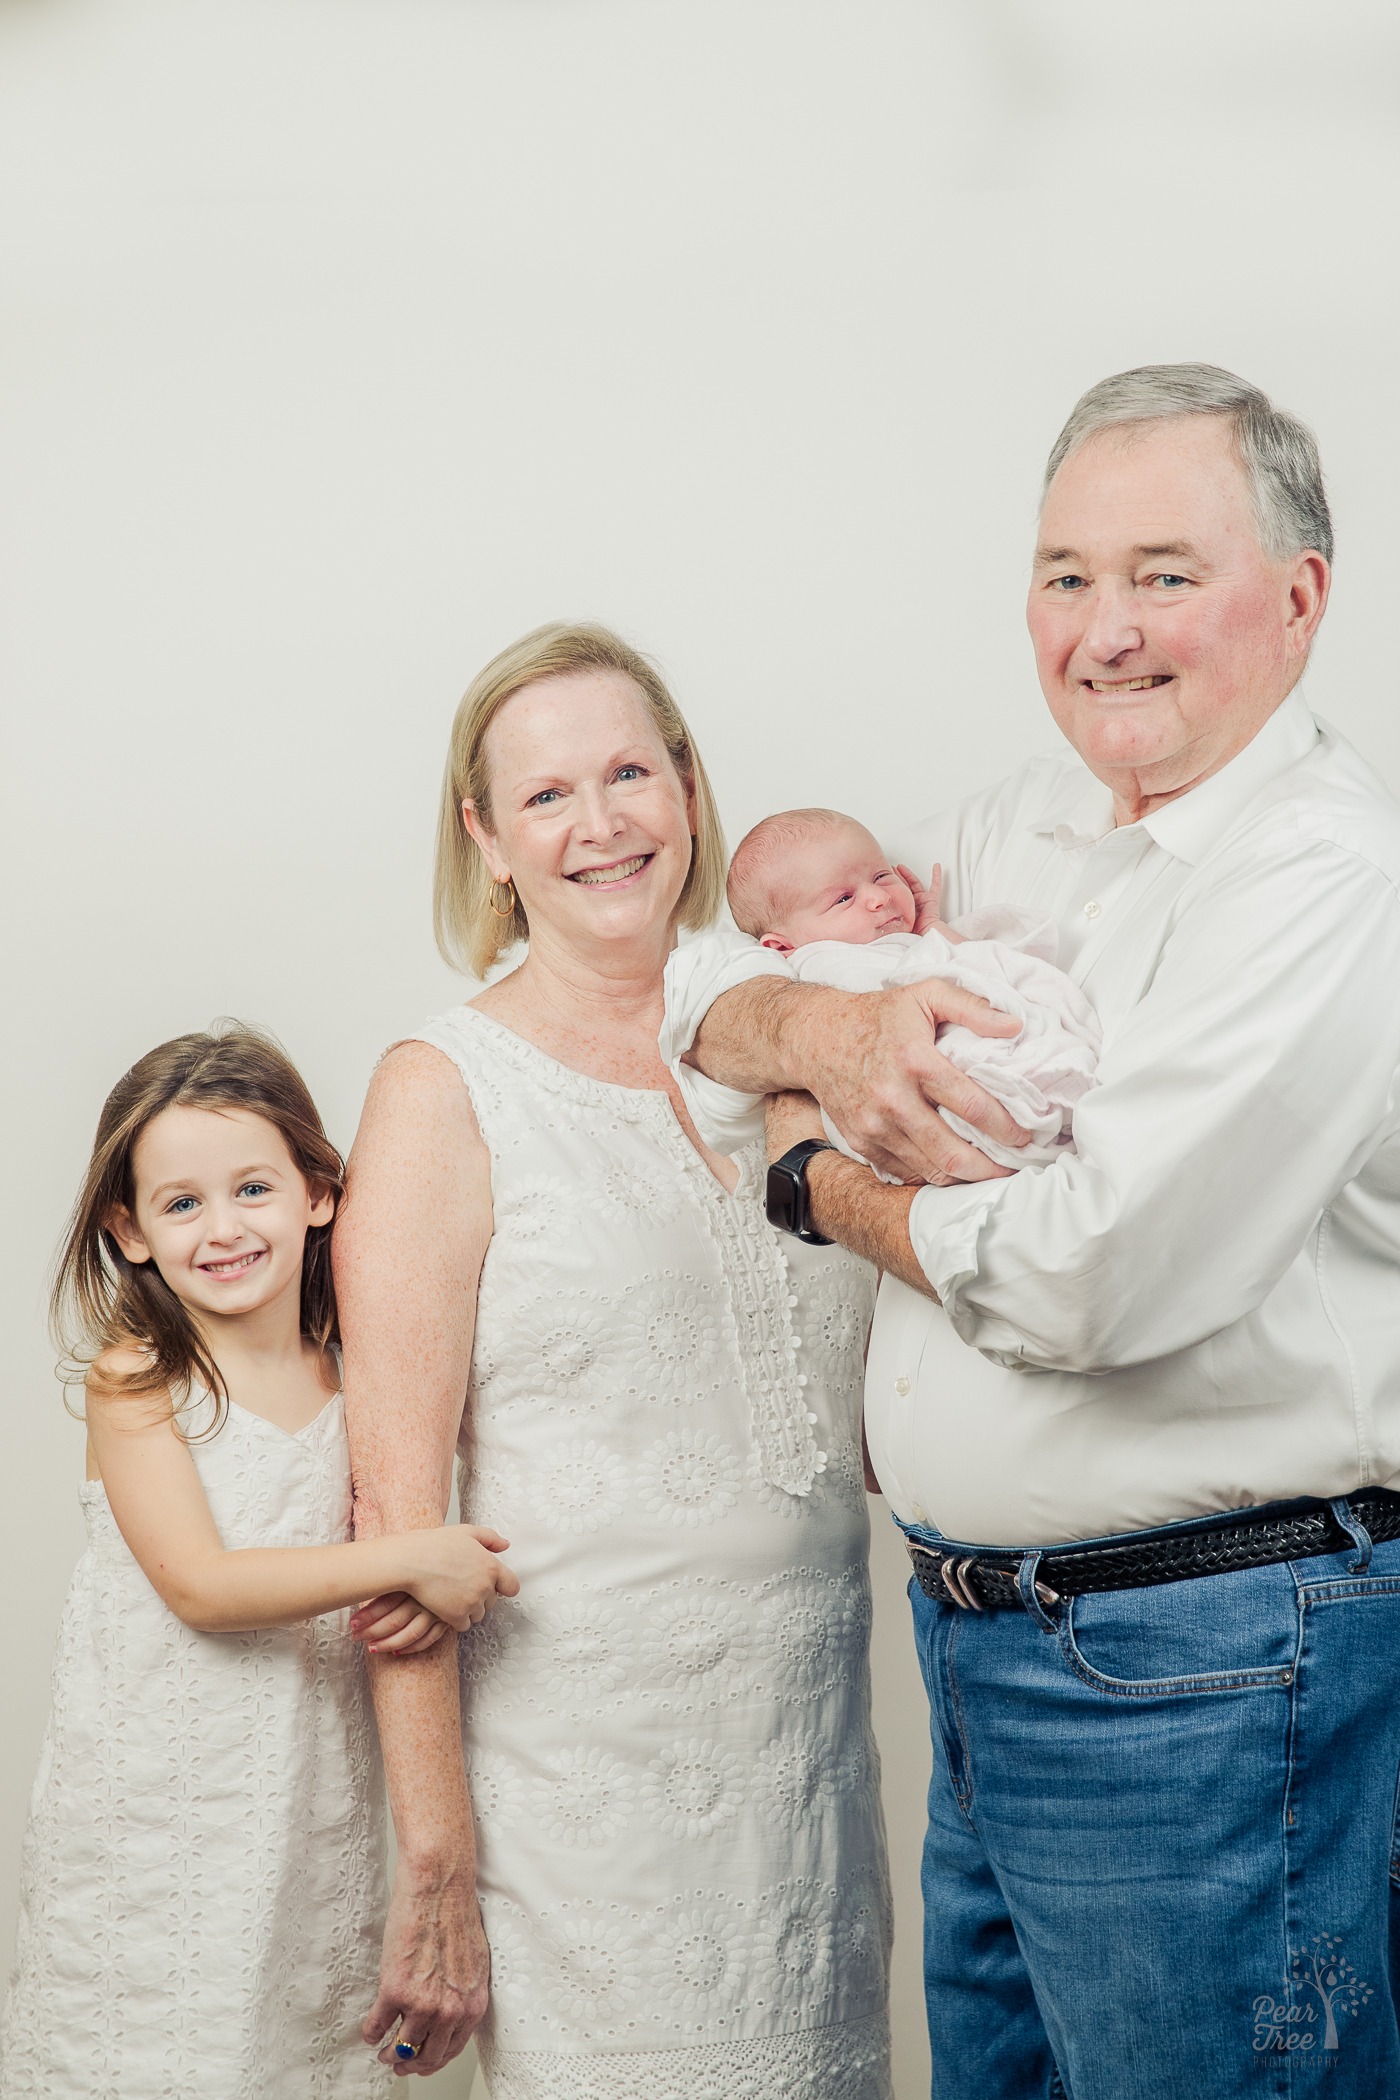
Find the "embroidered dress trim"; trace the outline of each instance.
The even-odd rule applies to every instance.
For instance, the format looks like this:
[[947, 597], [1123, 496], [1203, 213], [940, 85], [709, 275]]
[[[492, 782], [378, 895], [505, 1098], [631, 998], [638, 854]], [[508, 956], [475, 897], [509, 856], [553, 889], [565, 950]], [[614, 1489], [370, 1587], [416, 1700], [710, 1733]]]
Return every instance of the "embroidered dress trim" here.
[[483, 2041], [482, 2060], [490, 2100], [811, 2100], [814, 2093], [832, 2100], [889, 2100], [890, 2070], [887, 2022], [882, 2015], [815, 2030], [671, 2050], [598, 2053], [494, 2050]]
[[453, 1059], [469, 1087], [484, 1141], [495, 1155], [502, 1141], [492, 1128], [500, 1090], [467, 1047], [474, 1032], [499, 1057], [554, 1093], [581, 1105], [604, 1107], [614, 1116], [652, 1124], [656, 1139], [691, 1181], [702, 1202], [709, 1228], [723, 1255], [731, 1297], [732, 1334], [739, 1362], [762, 1479], [791, 1496], [808, 1497], [827, 1464], [827, 1453], [819, 1449], [812, 1431], [816, 1420], [807, 1398], [808, 1375], [798, 1366], [802, 1339], [795, 1331], [790, 1309], [795, 1301], [784, 1250], [764, 1219], [754, 1188], [763, 1168], [763, 1146], [747, 1147], [737, 1156], [741, 1180], [732, 1195], [722, 1187], [678, 1122], [668, 1096], [658, 1090], [627, 1088], [575, 1071], [468, 1004], [424, 1027], [416, 1039], [431, 1043]]

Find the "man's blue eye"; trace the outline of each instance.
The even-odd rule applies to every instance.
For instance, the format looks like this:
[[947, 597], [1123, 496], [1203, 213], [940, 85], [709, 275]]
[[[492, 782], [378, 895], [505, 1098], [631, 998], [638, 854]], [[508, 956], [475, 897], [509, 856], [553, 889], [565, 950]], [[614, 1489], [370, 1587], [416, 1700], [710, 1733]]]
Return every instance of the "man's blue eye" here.
[[1067, 575], [1053, 579], [1053, 588], [1064, 593], [1083, 587], [1084, 579], [1076, 575]]
[[1160, 584], [1172, 586], [1185, 585], [1189, 580], [1183, 576], [1174, 574], [1160, 574], [1153, 580]]

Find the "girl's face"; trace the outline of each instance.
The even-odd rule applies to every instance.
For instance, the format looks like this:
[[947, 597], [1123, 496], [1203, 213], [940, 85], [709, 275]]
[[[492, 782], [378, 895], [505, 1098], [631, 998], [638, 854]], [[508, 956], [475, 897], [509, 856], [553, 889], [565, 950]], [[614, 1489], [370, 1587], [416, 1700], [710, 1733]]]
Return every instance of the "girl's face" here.
[[131, 1210], [119, 1209], [106, 1224], [132, 1263], [152, 1261], [171, 1290], [192, 1313], [228, 1317], [260, 1310], [290, 1292], [299, 1294], [306, 1230], [330, 1222], [335, 1204], [330, 1191], [313, 1194], [276, 1126], [251, 1110], [171, 1106], [144, 1128], [133, 1150], [134, 1201]]
[[695, 815], [693, 792], [677, 773], [641, 693], [626, 675], [604, 670], [551, 677], [527, 686], [503, 705], [487, 732], [492, 830], [487, 830], [468, 801], [463, 816], [497, 880], [512, 880], [530, 919], [531, 940], [594, 956], [633, 943], [664, 944], [691, 864]]

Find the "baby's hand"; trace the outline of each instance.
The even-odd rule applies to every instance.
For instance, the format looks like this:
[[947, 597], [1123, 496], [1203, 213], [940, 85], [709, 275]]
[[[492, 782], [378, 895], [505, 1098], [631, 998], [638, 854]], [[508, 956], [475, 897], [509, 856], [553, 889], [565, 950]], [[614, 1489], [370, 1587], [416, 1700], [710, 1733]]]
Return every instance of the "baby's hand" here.
[[941, 903], [942, 875], [941, 864], [934, 865], [926, 888], [911, 869], [901, 864], [897, 864], [896, 871], [909, 888], [914, 899], [916, 915], [913, 931], [916, 936], [935, 930], [953, 944], [959, 944], [963, 937], [955, 933], [939, 916]]

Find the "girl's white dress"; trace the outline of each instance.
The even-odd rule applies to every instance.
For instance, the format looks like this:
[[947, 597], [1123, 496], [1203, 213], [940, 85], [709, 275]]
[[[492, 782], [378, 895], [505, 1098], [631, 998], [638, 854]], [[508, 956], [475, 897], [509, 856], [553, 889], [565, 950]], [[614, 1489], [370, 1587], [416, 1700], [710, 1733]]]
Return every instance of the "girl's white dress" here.
[[463, 1006], [423, 1031], [463, 1072], [491, 1160], [494, 1231], [481, 1277], [464, 1455], [465, 1515], [503, 1529], [523, 1589], [462, 1642], [464, 1732], [479, 1834], [481, 1905], [492, 1952], [492, 2006], [480, 2043], [491, 2100], [889, 2100], [886, 1980], [890, 1906], [868, 1686], [868, 1525], [858, 1441], [863, 1351], [873, 1292], [872, 1272], [838, 1248], [807, 1248], [772, 1231], [763, 1214], [761, 1153], [746, 1152], [738, 1192], [728, 1196], [685, 1136], [664, 1094], [604, 1084], [564, 1067], [476, 1010]]
[[[357, 2036], [375, 1995], [384, 1904], [381, 1774], [361, 1655], [340, 1613], [287, 1629], [224, 1635], [193, 1633], [161, 1602], [123, 1541], [99, 1483], [81, 1489], [89, 1539], [62, 1613], [52, 1704], [25, 1842], [17, 1962], [3, 2024], [1, 2100], [355, 2100], [389, 2091], [394, 2080]], [[352, 1504], [342, 1401], [338, 1395], [296, 1436], [233, 1405], [213, 1437], [189, 1447], [226, 1546], [308, 1546], [347, 1538]], [[189, 1418], [192, 1433], [213, 1418], [206, 1395]]]

